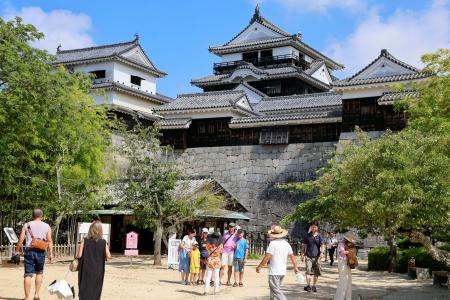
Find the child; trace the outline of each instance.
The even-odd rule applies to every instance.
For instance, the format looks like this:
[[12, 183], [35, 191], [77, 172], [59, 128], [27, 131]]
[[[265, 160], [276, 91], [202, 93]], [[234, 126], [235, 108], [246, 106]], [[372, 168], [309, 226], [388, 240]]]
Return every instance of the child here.
[[192, 250], [189, 254], [190, 258], [190, 271], [191, 275], [190, 279], [191, 285], [196, 285], [196, 283], [200, 269], [200, 252], [198, 248], [198, 243], [194, 242], [192, 246]]
[[249, 246], [247, 241], [244, 237], [244, 232], [241, 228], [237, 232], [238, 237], [238, 241], [236, 242], [236, 246], [234, 254], [234, 261], [233, 259], [234, 267], [234, 277], [235, 281], [233, 285], [233, 287], [237, 287], [238, 285], [237, 280], [238, 282], [238, 272], [239, 274], [239, 286], [241, 287], [243, 286], [243, 282], [244, 266], [246, 262], [248, 256], [249, 250]]

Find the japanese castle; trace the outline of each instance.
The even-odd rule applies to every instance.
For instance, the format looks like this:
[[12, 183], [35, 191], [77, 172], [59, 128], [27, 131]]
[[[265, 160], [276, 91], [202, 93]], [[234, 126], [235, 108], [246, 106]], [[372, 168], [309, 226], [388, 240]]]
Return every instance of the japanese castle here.
[[162, 130], [162, 143], [181, 149], [211, 146], [256, 145], [268, 145], [338, 141], [343, 133], [353, 131], [356, 125], [366, 131], [400, 130], [406, 126], [406, 113], [393, 110], [393, 101], [406, 96], [418, 96], [414, 91], [400, 93], [392, 92], [392, 84], [407, 84], [425, 79], [426, 75], [416, 68], [401, 61], [384, 49], [376, 59], [351, 77], [341, 80], [332, 75], [334, 71], [343, 69], [344, 65], [328, 57], [304, 42], [302, 34], [289, 34], [263, 17], [257, 5], [249, 24], [234, 37], [223, 45], [209, 47], [209, 51], [220, 57], [221, 61], [213, 65], [212, 75], [194, 79], [190, 82], [204, 91], [199, 93], [179, 94], [174, 100], [156, 92], [156, 80], [167, 75], [153, 64], [140, 45], [138, 36], [130, 42], [73, 50], [62, 50], [58, 47], [56, 64], [78, 71], [94, 73], [96, 77], [93, 82], [92, 91], [101, 89], [106, 91], [108, 103], [114, 105], [118, 114], [135, 115], [152, 123], [157, 122]]

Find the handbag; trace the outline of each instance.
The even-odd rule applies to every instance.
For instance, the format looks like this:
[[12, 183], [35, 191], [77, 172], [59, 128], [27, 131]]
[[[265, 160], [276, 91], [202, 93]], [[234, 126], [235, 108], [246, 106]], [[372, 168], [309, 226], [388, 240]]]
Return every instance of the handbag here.
[[79, 271], [80, 266], [80, 262], [79, 260], [81, 259], [77, 258], [74, 258], [69, 265], [69, 269], [71, 272], [75, 272]]
[[344, 249], [350, 252], [346, 255], [347, 257], [347, 265], [348, 265], [350, 269], [355, 269], [358, 265], [358, 260], [356, 254], [356, 248], [354, 247], [348, 247], [346, 245]]
[[45, 240], [43, 240], [35, 238], [32, 232], [30, 225], [28, 223], [28, 230], [32, 239], [30, 248], [38, 250], [46, 251], [49, 245], [49, 243]]

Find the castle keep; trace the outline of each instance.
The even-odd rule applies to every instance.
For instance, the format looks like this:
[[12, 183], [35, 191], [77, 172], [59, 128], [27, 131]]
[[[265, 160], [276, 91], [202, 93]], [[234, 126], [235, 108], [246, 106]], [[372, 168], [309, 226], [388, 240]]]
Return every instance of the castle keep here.
[[135, 115], [151, 123], [158, 122], [162, 133], [162, 143], [174, 147], [174, 158], [188, 176], [205, 176], [215, 180], [245, 208], [249, 222], [242, 225], [250, 231], [262, 232], [290, 212], [304, 198], [291, 195], [276, 188], [277, 183], [312, 179], [340, 140], [353, 138], [353, 131], [356, 125], [376, 136], [388, 129], [399, 130], [405, 127], [407, 114], [393, 109], [393, 102], [406, 96], [417, 97], [416, 91], [392, 92], [392, 85], [399, 83], [407, 86], [412, 82], [424, 80], [426, 76], [416, 68], [405, 63], [383, 49], [378, 57], [351, 77], [340, 80], [333, 75], [334, 71], [344, 69], [343, 65], [308, 45], [301, 34], [289, 34], [263, 17], [258, 6], [245, 28], [225, 44], [208, 48], [222, 60], [214, 64], [211, 75], [191, 80], [192, 84], [202, 89], [200, 93], [180, 94], [174, 100], [156, 93], [156, 79], [166, 75], [155, 67], [145, 54], [137, 39], [131, 42], [77, 50], [57, 51], [58, 63], [80, 70], [96, 74], [92, 89], [105, 88], [119, 114]]

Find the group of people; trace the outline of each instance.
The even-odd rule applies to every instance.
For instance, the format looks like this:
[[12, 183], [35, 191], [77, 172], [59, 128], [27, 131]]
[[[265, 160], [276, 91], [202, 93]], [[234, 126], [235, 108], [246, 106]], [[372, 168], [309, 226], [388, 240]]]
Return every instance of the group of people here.
[[[237, 229], [236, 224], [230, 223], [226, 232], [222, 235], [217, 232], [209, 233], [208, 229], [204, 228], [198, 241], [195, 230], [190, 230], [183, 238], [179, 248], [179, 267], [183, 284], [192, 285], [204, 285], [204, 295], [208, 294], [211, 285], [214, 285], [214, 293], [218, 293], [220, 284], [236, 287], [243, 287], [244, 268], [249, 254], [249, 244], [242, 229]], [[320, 260], [324, 257], [325, 247], [327, 243], [332, 266], [334, 253], [337, 248], [339, 279], [335, 300], [352, 300], [352, 276], [351, 269], [357, 265], [355, 242], [356, 235], [350, 232], [344, 235], [344, 239], [337, 241], [333, 235], [326, 241], [320, 236], [317, 222], [311, 222], [310, 231], [305, 237], [302, 242], [300, 261], [305, 263], [306, 275], [306, 285], [303, 289], [307, 292], [317, 292], [318, 277], [322, 274]], [[49, 261], [53, 260], [53, 249], [52, 234], [50, 226], [42, 221], [43, 213], [41, 209], [34, 209], [32, 214], [33, 220], [23, 225], [14, 256], [18, 256], [24, 241], [24, 264], [25, 268], [24, 277], [24, 284], [25, 300], [40, 300], [39, 292], [42, 284], [46, 250], [49, 250]], [[100, 221], [94, 221], [91, 225], [87, 235], [80, 243], [76, 256], [79, 260], [78, 277], [79, 299], [92, 300], [99, 300], [101, 296], [105, 271], [105, 261], [111, 258], [108, 244], [103, 238], [102, 225]], [[281, 289], [282, 283], [286, 274], [288, 257], [291, 260], [295, 274], [299, 271], [292, 248], [286, 239], [288, 231], [279, 226], [273, 226], [269, 232], [270, 242], [263, 259], [255, 269], [258, 274], [262, 267], [268, 265], [269, 271], [269, 277], [270, 299], [282, 300], [286, 299]], [[30, 294], [32, 279], [35, 275], [35, 294]], [[227, 270], [227, 279], [225, 283], [221, 281]], [[234, 268], [234, 284], [230, 283]], [[45, 241], [43, 249], [40, 242]]]
[[[184, 236], [179, 247], [179, 270], [181, 274], [182, 283], [188, 285], [204, 285], [204, 295], [208, 294], [212, 280], [214, 287], [214, 293], [218, 293], [220, 284], [236, 287], [243, 287], [244, 267], [248, 257], [249, 249], [249, 245], [245, 237], [245, 232], [241, 229], [237, 229], [236, 223], [228, 223], [228, 229], [223, 236], [218, 232], [209, 233], [208, 228], [203, 228], [199, 240], [195, 238], [196, 234], [195, 230], [189, 230], [187, 235]], [[223, 276], [227, 270], [227, 281], [222, 283]], [[234, 284], [230, 282], [234, 267]]]
[[[288, 256], [293, 264], [294, 271], [297, 275], [299, 271], [292, 248], [285, 238], [289, 232], [279, 226], [273, 226], [269, 233], [271, 240], [264, 257], [255, 270], [258, 274], [263, 266], [268, 265], [269, 269], [269, 277], [270, 299], [279, 300], [287, 299], [281, 290], [282, 282], [286, 273]], [[327, 240], [330, 259], [334, 258], [334, 251], [337, 250], [339, 281], [334, 300], [352, 300], [352, 278], [351, 269], [357, 267], [356, 250], [355, 244], [356, 240], [356, 235], [349, 231], [339, 243], [333, 235]], [[305, 263], [306, 285], [303, 291], [310, 292], [317, 292], [317, 286], [318, 278], [322, 273], [320, 261], [324, 256], [325, 248], [325, 242], [319, 233], [319, 229], [317, 221], [310, 224], [310, 230], [303, 240], [301, 250], [300, 261]], [[331, 266], [334, 260], [331, 260]]]
[[[43, 213], [41, 209], [34, 209], [32, 213], [32, 221], [25, 223], [21, 231], [15, 252], [15, 257], [19, 257], [22, 246], [24, 251], [24, 286], [25, 300], [40, 300], [40, 289], [42, 285], [46, 251], [48, 248], [49, 254], [48, 258], [50, 262], [53, 260], [53, 247], [52, 232], [50, 226], [46, 223], [42, 221]], [[100, 300], [102, 291], [105, 271], [105, 261], [111, 258], [108, 244], [103, 238], [102, 222], [98, 221], [94, 221], [90, 226], [87, 236], [80, 241], [76, 257], [79, 261], [78, 268], [78, 284], [79, 290], [78, 297], [82, 300]], [[31, 292], [32, 279], [35, 275], [35, 290], [33, 294]]]

